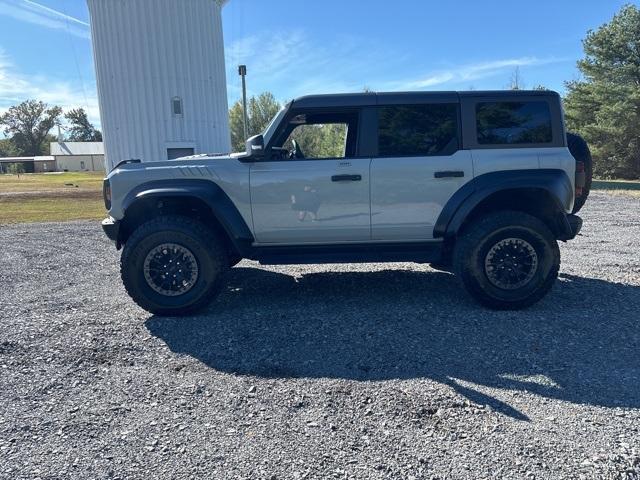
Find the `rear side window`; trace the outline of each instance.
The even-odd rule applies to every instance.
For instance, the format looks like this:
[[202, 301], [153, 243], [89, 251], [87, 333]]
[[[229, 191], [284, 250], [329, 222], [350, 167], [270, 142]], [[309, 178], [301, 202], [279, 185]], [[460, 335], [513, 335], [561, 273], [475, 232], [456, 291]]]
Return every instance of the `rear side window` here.
[[379, 156], [423, 156], [450, 155], [458, 151], [458, 104], [427, 104], [425, 105], [403, 106], [388, 106], [379, 108]]
[[540, 144], [552, 142], [552, 128], [551, 115], [548, 103], [541, 101], [534, 101], [530, 102], [495, 102], [477, 103], [476, 108], [477, 136], [478, 143], [482, 145], [529, 144]]

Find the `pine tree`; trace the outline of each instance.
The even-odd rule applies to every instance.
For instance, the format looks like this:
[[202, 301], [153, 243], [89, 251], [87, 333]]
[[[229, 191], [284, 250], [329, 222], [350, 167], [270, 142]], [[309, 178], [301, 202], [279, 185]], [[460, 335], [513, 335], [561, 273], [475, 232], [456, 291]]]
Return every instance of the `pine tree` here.
[[594, 159], [594, 171], [597, 176], [608, 178], [640, 178], [640, 11], [635, 5], [625, 5], [612, 20], [595, 31], [589, 31], [583, 43], [585, 58], [577, 62], [583, 79], [567, 83], [568, 94], [565, 99], [565, 109], [568, 128], [581, 134], [591, 146]]

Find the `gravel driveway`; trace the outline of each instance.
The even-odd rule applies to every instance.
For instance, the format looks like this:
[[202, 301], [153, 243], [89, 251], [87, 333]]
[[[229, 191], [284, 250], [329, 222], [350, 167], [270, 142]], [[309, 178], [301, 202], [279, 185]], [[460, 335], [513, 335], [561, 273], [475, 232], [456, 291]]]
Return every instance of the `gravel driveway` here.
[[245, 261], [231, 271], [228, 289], [205, 315], [184, 319], [152, 317], [134, 305], [125, 294], [118, 275], [118, 254], [94, 223], [41, 224], [0, 227], [0, 478], [124, 478], [396, 478], [640, 478], [640, 199], [594, 194], [584, 211], [584, 235], [562, 247], [561, 280], [541, 303], [524, 312], [493, 312], [480, 308], [465, 295], [453, 276], [420, 265], [400, 264], [268, 267]]

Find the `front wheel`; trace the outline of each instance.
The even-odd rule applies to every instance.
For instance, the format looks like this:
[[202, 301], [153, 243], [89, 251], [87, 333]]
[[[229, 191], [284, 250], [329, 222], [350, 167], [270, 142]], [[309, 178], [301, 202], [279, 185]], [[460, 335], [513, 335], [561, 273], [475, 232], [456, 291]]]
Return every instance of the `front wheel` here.
[[502, 310], [512, 310], [525, 308], [538, 301], [548, 293], [557, 278], [560, 264], [560, 254], [557, 242], [548, 227], [539, 219], [525, 213], [513, 211], [503, 211], [490, 214], [468, 226], [458, 240], [454, 252], [454, 269], [468, 292], [480, 303], [490, 308]]
[[167, 215], [152, 220], [139, 227], [126, 242], [121, 259], [121, 275], [126, 291], [139, 306], [153, 314], [179, 316], [194, 313], [208, 305], [218, 292], [222, 277], [229, 265], [221, 243], [216, 237], [215, 233], [200, 222], [186, 217]]

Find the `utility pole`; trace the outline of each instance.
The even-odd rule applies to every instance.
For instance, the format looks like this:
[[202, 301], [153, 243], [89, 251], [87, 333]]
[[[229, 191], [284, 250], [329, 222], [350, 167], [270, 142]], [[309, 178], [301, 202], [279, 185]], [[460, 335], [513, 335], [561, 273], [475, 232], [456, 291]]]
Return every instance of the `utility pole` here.
[[238, 68], [238, 72], [242, 79], [242, 87], [243, 109], [244, 131], [244, 138], [247, 139], [248, 137], [248, 111], [246, 91], [246, 78], [247, 70], [246, 65], [240, 65]]

